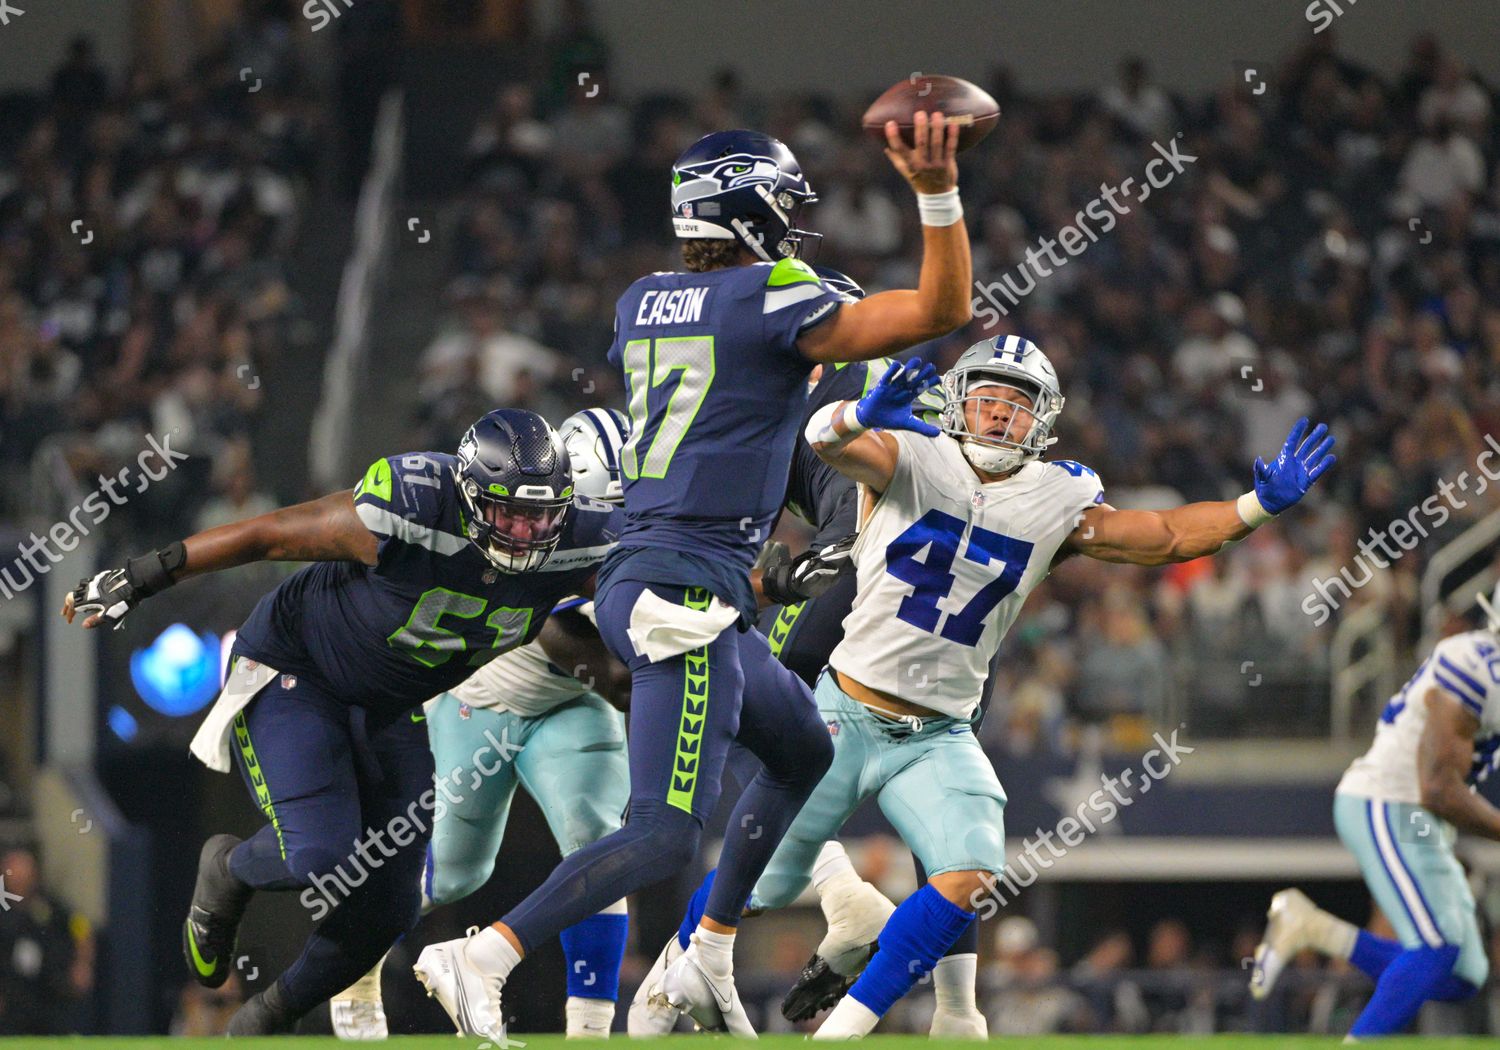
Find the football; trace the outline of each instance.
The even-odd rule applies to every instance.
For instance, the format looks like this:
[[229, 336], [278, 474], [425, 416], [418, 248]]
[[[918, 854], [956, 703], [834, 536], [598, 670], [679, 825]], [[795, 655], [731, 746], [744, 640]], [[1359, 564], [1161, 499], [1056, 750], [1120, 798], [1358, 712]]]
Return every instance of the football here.
[[932, 74], [913, 73], [910, 77], [895, 84], [878, 97], [861, 118], [864, 131], [883, 146], [886, 142], [884, 126], [892, 119], [899, 124], [903, 140], [909, 145], [913, 142], [914, 113], [941, 111], [947, 120], [957, 120], [961, 126], [958, 151], [967, 150], [982, 141], [996, 126], [1001, 108], [991, 95], [971, 82], [955, 77]]

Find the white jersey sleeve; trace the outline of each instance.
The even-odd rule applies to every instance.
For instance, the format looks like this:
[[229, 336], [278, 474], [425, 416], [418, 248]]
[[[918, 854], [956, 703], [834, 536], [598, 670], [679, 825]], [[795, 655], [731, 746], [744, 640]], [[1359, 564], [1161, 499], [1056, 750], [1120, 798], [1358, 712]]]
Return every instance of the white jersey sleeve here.
[[1426, 696], [1436, 687], [1458, 701], [1479, 720], [1471, 782], [1485, 779], [1493, 767], [1500, 742], [1500, 638], [1487, 631], [1473, 631], [1444, 638], [1383, 710], [1371, 748], [1348, 768], [1338, 787], [1339, 792], [1377, 800], [1421, 804], [1418, 752], [1427, 717]]
[[552, 664], [539, 642], [533, 642], [502, 653], [483, 665], [450, 692], [462, 702], [474, 708], [495, 709], [529, 717], [539, 716], [590, 691], [590, 685]]
[[982, 484], [955, 439], [893, 432], [900, 449], [892, 479], [876, 501], [853, 549], [858, 591], [830, 663], [838, 672], [869, 687], [957, 718], [968, 718], [979, 702], [991, 660], [1029, 593], [1047, 576], [1056, 553], [1073, 529], [1081, 512], [1103, 500], [1102, 486], [1094, 471], [1073, 462], [1030, 462], [1006, 479]]

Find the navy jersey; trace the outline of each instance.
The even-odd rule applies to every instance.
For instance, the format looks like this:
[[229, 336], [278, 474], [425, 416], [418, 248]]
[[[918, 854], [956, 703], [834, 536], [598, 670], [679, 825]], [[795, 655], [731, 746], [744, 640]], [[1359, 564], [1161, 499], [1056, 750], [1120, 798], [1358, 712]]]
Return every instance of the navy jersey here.
[[622, 453], [626, 513], [619, 548], [604, 571], [606, 575], [706, 586], [752, 621], [756, 610], [747, 575], [782, 505], [794, 447], [800, 439], [810, 362], [796, 349], [800, 333], [832, 314], [847, 298], [823, 285], [816, 273], [800, 261], [788, 260], [698, 273], [658, 273], [635, 282], [619, 300], [610, 361], [624, 370], [633, 431]]
[[555, 603], [578, 590], [597, 569], [614, 540], [620, 514], [572, 507], [558, 548], [540, 571], [510, 575], [496, 570], [466, 535], [466, 526], [454, 478], [455, 456], [427, 451], [378, 460], [355, 489], [356, 510], [362, 522], [379, 538], [377, 565], [322, 561], [299, 570], [260, 601], [238, 634], [234, 651], [290, 674], [313, 676], [347, 702], [364, 706], [413, 706], [453, 687], [494, 656], [536, 638]]

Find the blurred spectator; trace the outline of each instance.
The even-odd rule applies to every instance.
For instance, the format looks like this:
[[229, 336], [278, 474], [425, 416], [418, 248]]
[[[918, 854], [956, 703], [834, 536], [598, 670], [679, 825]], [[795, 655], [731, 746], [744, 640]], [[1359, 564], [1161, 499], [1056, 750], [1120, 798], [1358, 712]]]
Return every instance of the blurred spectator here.
[[75, 1003], [93, 992], [94, 977], [94, 940], [87, 918], [70, 910], [45, 887], [36, 855], [26, 848], [11, 848], [0, 859], [6, 905], [0, 912], [0, 1035], [57, 1035], [76, 1030]]
[[169, 1035], [180, 1038], [224, 1037], [231, 1017], [244, 1001], [244, 990], [238, 974], [232, 971], [227, 981], [218, 989], [208, 989], [194, 982], [185, 983], [179, 996], [176, 1011], [170, 1024]]

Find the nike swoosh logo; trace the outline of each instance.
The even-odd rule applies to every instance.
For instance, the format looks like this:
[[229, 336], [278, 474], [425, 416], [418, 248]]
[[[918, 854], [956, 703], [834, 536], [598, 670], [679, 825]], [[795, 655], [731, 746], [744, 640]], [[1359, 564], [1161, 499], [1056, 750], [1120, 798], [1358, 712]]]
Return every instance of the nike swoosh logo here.
[[191, 956], [198, 974], [204, 977], [210, 977], [214, 975], [217, 969], [217, 959], [205, 961], [198, 947], [191, 920], [189, 920], [187, 926], [188, 942]]
[[425, 714], [423, 714], [417, 711], [413, 711], [410, 716], [411, 722], [414, 723], [420, 723], [426, 720]]

